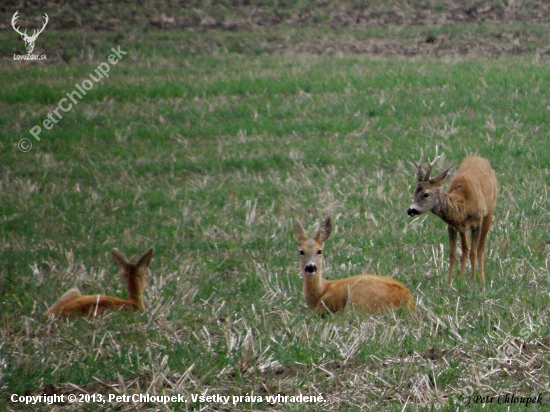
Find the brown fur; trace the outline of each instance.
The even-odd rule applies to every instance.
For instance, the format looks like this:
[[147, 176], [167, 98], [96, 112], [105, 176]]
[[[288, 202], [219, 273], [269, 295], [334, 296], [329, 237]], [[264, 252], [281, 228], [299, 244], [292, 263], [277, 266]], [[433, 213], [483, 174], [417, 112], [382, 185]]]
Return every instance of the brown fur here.
[[144, 289], [146, 285], [146, 270], [151, 261], [153, 253], [152, 247], [135, 263], [130, 263], [124, 255], [116, 248], [112, 251], [113, 260], [123, 273], [126, 283], [126, 288], [128, 296], [127, 300], [105, 295], [82, 295], [79, 289], [75, 287], [71, 289], [61, 296], [56, 303], [49, 308], [48, 314], [57, 317], [68, 317], [73, 315], [92, 316], [97, 316], [102, 314], [107, 310], [128, 310], [145, 309], [142, 297]]
[[308, 306], [318, 314], [340, 311], [349, 305], [358, 308], [366, 313], [374, 313], [404, 306], [410, 310], [415, 310], [414, 300], [409, 290], [401, 283], [391, 278], [367, 274], [331, 281], [322, 278], [322, 249], [331, 232], [331, 222], [330, 217], [324, 221], [315, 238], [308, 238], [305, 233], [301, 224], [298, 220], [295, 221], [294, 230], [299, 246], [301, 262], [301, 268], [304, 284], [304, 296]]
[[[484, 254], [487, 235], [491, 225], [495, 211], [498, 191], [498, 182], [489, 162], [483, 158], [476, 156], [465, 158], [445, 193], [441, 188], [448, 177], [449, 168], [434, 178], [429, 179], [429, 171], [438, 158], [431, 162], [427, 173], [423, 173], [421, 161], [417, 164], [418, 180], [413, 203], [407, 212], [412, 216], [431, 211], [447, 223], [450, 245], [450, 260], [448, 280], [451, 284], [453, 268], [456, 258], [456, 234], [460, 234], [462, 251], [460, 270], [459, 274], [464, 274], [468, 256], [471, 264], [472, 280], [476, 275], [476, 259], [478, 260], [480, 281], [483, 287], [485, 282], [484, 271]], [[471, 230], [471, 248], [470, 248], [466, 232]]]

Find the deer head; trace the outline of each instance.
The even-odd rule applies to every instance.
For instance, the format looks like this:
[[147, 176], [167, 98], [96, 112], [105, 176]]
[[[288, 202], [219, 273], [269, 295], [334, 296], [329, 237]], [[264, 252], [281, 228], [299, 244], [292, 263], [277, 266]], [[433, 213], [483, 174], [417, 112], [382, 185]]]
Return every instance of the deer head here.
[[302, 273], [313, 276], [317, 274], [320, 275], [322, 264], [322, 250], [324, 242], [329, 238], [332, 229], [330, 217], [328, 217], [322, 224], [314, 238], [308, 238], [301, 224], [298, 220], [295, 220], [294, 229], [295, 235], [299, 245], [299, 250]]
[[128, 299], [136, 303], [139, 308], [145, 309], [142, 296], [147, 283], [146, 272], [149, 265], [152, 259], [154, 249], [151, 247], [141, 256], [137, 262], [132, 263], [127, 259], [125, 255], [116, 248], [113, 249], [112, 256], [115, 263], [121, 270], [125, 278], [128, 297]]
[[424, 156], [422, 149], [419, 162], [418, 163], [413, 160], [413, 164], [416, 165], [418, 182], [414, 193], [413, 202], [407, 211], [408, 216], [413, 216], [422, 214], [432, 210], [437, 202], [437, 192], [441, 191], [441, 187], [449, 176], [448, 173], [454, 164], [439, 174], [435, 177], [430, 179], [430, 174], [435, 163], [442, 157], [438, 155], [438, 148], [436, 145], [436, 155], [433, 161], [429, 161], [427, 170], [423, 169], [422, 164]]
[[16, 27], [16, 21], [18, 17], [18, 11], [16, 11], [12, 19], [12, 25], [15, 31], [20, 34], [22, 38], [25, 42], [25, 48], [28, 54], [32, 53], [34, 49], [36, 39], [39, 35], [45, 28], [49, 20], [48, 14], [44, 14], [45, 20], [43, 23], [43, 27], [38, 31], [34, 30], [31, 36], [27, 36], [26, 29], [24, 33], [19, 30], [19, 26]]

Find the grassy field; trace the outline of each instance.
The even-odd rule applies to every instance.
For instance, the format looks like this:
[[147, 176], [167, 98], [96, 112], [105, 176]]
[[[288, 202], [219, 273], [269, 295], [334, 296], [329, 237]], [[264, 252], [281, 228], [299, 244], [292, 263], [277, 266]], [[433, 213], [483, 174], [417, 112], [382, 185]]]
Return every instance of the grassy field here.
[[[545, 410], [550, 402], [550, 334], [549, 203], [550, 63], [545, 42], [550, 30], [539, 18], [548, 7], [539, 2], [494, 2], [491, 9], [470, 10], [468, 2], [388, 2], [387, 9], [366, 4], [355, 26], [340, 22], [354, 10], [348, 1], [337, 13], [329, 3], [295, 2], [266, 2], [255, 9], [245, 1], [207, 6], [191, 2], [168, 19], [161, 8], [147, 20], [140, 9], [121, 28], [111, 29], [108, 12], [97, 17], [93, 9], [64, 14], [65, 7], [51, 5], [50, 25], [38, 38], [35, 53], [46, 53], [48, 61], [30, 63], [12, 60], [13, 53], [24, 53], [22, 40], [11, 29], [0, 32], [2, 83], [0, 102], [0, 408], [10, 410], [318, 410], [431, 410], [482, 409], [481, 397], [494, 397], [493, 405], [508, 396], [535, 397], [539, 394], [546, 406], [532, 405], [529, 410]], [[497, 210], [487, 245], [485, 292], [467, 275], [447, 285], [448, 249], [446, 225], [433, 214], [411, 219], [406, 214], [417, 177], [410, 161], [423, 151], [432, 158], [437, 145], [445, 155], [437, 170], [473, 154], [488, 157], [501, 184]], [[335, 229], [325, 248], [325, 276], [334, 279], [366, 272], [390, 276], [406, 284], [416, 298], [417, 312], [366, 316], [351, 311], [321, 318], [308, 309], [303, 298], [297, 247], [291, 226], [298, 217], [310, 234], [330, 214]], [[156, 247], [145, 295], [146, 313], [112, 313], [100, 318], [51, 321], [42, 315], [63, 292], [76, 285], [85, 293], [104, 293], [125, 298], [124, 284], [109, 254], [115, 246], [128, 255], [138, 256], [150, 246]], [[134, 404], [126, 401], [27, 406], [11, 402], [11, 396], [43, 394], [182, 395], [188, 402]], [[127, 54], [67, 112], [47, 131], [42, 123], [68, 93], [74, 92], [118, 46]], [[267, 396], [322, 396], [323, 403], [268, 402]], [[195, 400], [195, 395], [230, 395], [228, 403]], [[40, 141], [28, 132], [34, 125], [41, 125]], [[457, 5], [462, 3], [464, 19], [454, 18]], [[297, 19], [309, 10], [311, 16], [301, 25]], [[386, 23], [391, 11], [404, 17]], [[522, 409], [520, 404], [506, 403], [501, 408]]]

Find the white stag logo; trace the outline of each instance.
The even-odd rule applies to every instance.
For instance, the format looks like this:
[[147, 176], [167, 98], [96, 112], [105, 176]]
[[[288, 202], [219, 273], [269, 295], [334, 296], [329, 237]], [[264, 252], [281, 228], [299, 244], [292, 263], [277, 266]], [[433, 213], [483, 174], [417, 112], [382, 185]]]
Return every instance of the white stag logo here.
[[22, 38], [25, 42], [25, 48], [28, 54], [32, 54], [35, 44], [36, 40], [40, 34], [45, 28], [49, 20], [48, 14], [44, 13], [45, 20], [43, 23], [43, 27], [38, 32], [34, 29], [32, 36], [27, 36], [27, 29], [24, 33], [19, 30], [19, 26], [16, 27], [16, 21], [18, 17], [18, 11], [16, 11], [12, 19], [12, 25], [15, 31], [20, 34]]

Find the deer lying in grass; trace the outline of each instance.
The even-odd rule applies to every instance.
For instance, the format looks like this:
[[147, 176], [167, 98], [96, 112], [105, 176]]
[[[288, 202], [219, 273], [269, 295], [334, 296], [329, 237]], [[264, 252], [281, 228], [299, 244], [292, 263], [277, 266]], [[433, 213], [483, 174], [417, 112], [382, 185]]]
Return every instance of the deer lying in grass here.
[[[439, 158], [436, 147], [436, 158], [429, 163], [426, 171], [422, 169], [423, 152], [418, 163], [416, 163], [418, 181], [414, 194], [413, 203], [407, 211], [409, 216], [414, 216], [431, 211], [447, 223], [450, 246], [450, 262], [447, 282], [452, 283], [452, 274], [456, 256], [456, 235], [460, 233], [462, 252], [460, 270], [460, 275], [464, 274], [468, 255], [471, 263], [472, 279], [476, 277], [476, 257], [479, 262], [479, 275], [483, 288], [485, 283], [484, 272], [484, 253], [487, 235], [491, 225], [495, 210], [498, 190], [498, 184], [494, 173], [488, 160], [480, 157], [471, 157], [465, 158], [445, 193], [441, 187], [449, 177], [448, 173], [452, 166], [430, 180], [430, 171]], [[467, 230], [471, 230], [471, 249], [466, 234]]]
[[414, 300], [409, 290], [401, 283], [391, 278], [367, 274], [331, 281], [322, 278], [322, 251], [324, 242], [328, 239], [331, 233], [331, 220], [329, 216], [322, 224], [315, 238], [308, 238], [300, 222], [296, 220], [294, 226], [295, 235], [299, 245], [301, 268], [304, 284], [303, 291], [305, 299], [310, 309], [321, 315], [327, 312], [336, 312], [344, 309], [347, 305], [351, 305], [362, 310], [366, 313], [373, 313], [399, 307], [406, 307], [411, 311], [415, 309]]
[[117, 249], [113, 249], [112, 254], [115, 264], [119, 267], [123, 274], [126, 282], [126, 287], [128, 298], [127, 300], [105, 295], [82, 295], [79, 289], [75, 287], [63, 294], [57, 302], [49, 308], [48, 314], [57, 317], [68, 317], [72, 315], [95, 316], [100, 315], [107, 310], [118, 310], [122, 309], [127, 310], [145, 309], [142, 297], [146, 282], [146, 270], [151, 261], [153, 253], [153, 247], [150, 247], [139, 259], [136, 263], [130, 263], [126, 257]]

